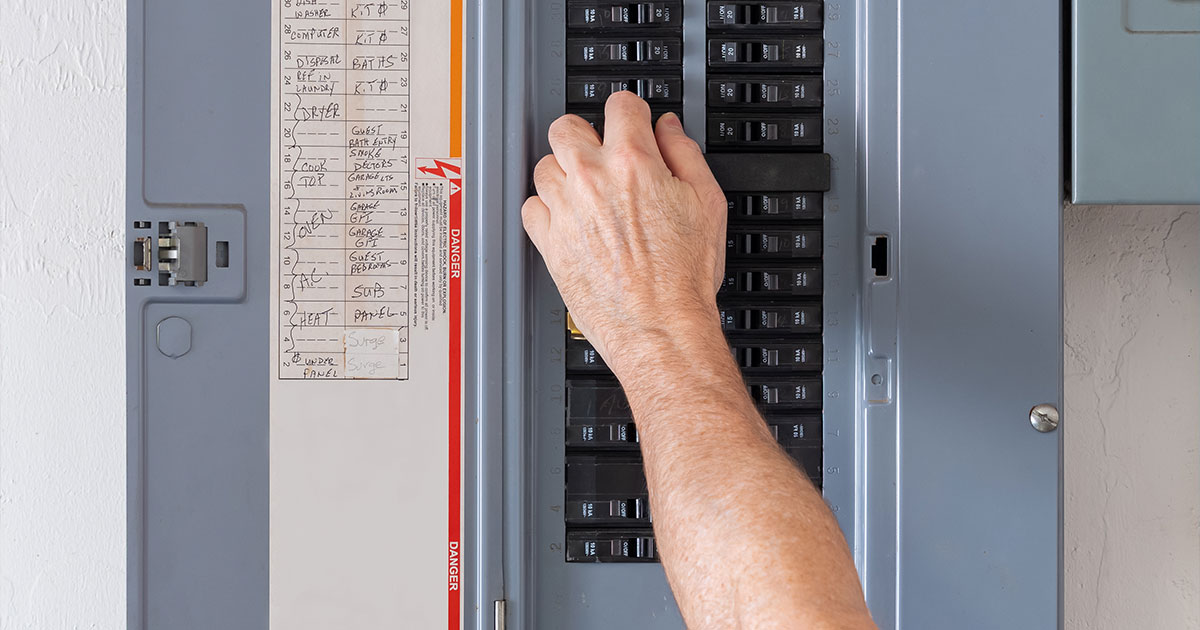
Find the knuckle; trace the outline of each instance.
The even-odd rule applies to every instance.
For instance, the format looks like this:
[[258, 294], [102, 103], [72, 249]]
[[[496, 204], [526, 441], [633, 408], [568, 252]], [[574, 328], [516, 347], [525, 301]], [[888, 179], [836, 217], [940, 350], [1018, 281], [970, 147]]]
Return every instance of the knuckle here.
[[581, 131], [580, 124], [586, 127], [589, 125], [583, 119], [576, 115], [572, 114], [566, 114], [553, 121], [550, 126], [548, 132], [549, 137], [553, 139], [565, 139], [577, 136]]
[[540, 232], [547, 224], [545, 220], [545, 216], [548, 209], [544, 207], [545, 204], [536, 195], [527, 199], [526, 202], [522, 205], [520, 214], [522, 225], [529, 238], [537, 243]]
[[692, 138], [684, 134], [679, 134], [673, 141], [679, 148], [698, 155], [702, 153], [699, 144]]
[[647, 149], [643, 147], [632, 143], [625, 142], [616, 144], [611, 147], [611, 153], [614, 161], [618, 168], [625, 169], [633, 168], [640, 169], [644, 167], [651, 159], [651, 155]]
[[597, 168], [582, 168], [574, 171], [571, 176], [576, 183], [577, 188], [573, 186], [572, 191], [581, 190], [588, 194], [597, 195], [606, 188], [609, 176], [603, 169]]
[[535, 176], [539, 174], [545, 174], [555, 160], [554, 156], [551, 154], [547, 154], [538, 161], [534, 168]]
[[554, 179], [552, 176], [556, 165], [556, 159], [551, 155], [547, 155], [540, 160], [535, 166], [533, 176], [535, 187], [540, 189], [545, 186], [553, 183]]
[[729, 203], [723, 191], [714, 183], [705, 194], [704, 200], [718, 216], [725, 216], [729, 209]]

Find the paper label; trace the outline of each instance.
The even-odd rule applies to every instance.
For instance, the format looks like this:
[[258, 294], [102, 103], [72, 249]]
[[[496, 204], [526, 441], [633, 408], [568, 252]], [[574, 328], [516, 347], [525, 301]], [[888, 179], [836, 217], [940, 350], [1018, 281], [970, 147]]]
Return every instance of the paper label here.
[[272, 118], [271, 429], [270, 624], [276, 630], [347, 628], [460, 628], [462, 352], [462, 1], [272, 0]]

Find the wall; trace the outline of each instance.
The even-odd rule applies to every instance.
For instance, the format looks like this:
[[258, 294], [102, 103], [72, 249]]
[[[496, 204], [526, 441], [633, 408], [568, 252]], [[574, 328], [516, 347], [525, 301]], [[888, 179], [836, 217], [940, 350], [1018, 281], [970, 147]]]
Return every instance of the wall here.
[[[124, 627], [124, 366], [123, 325], [124, 3], [114, 1], [0, 0], [0, 630], [117, 629]], [[1065, 214], [1066, 352], [1066, 626], [1072, 630], [1200, 628], [1200, 524], [1198, 355], [1200, 256], [1197, 212], [1166, 208], [1069, 208]]]
[[124, 628], [125, 567], [123, 265], [125, 4], [120, 1], [0, 0], [0, 628], [6, 630], [115, 629]]
[[1200, 346], [1200, 230], [1197, 209], [1069, 207], [1064, 217], [1065, 401], [1063, 428], [1065, 451], [1065, 592], [1068, 630], [1183, 629], [1200, 627]]

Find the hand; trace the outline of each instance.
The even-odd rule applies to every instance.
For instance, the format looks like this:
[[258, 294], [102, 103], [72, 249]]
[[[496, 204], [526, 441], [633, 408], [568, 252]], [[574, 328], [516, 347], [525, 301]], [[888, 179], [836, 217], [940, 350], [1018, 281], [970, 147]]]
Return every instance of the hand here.
[[538, 195], [528, 199], [521, 210], [525, 229], [542, 256], [576, 324], [619, 377], [621, 365], [650, 339], [669, 337], [690, 324], [718, 327], [715, 295], [723, 277], [727, 204], [697, 144], [685, 134], [675, 114], [664, 114], [652, 130], [648, 104], [630, 92], [618, 92], [607, 99], [604, 141], [586, 121], [574, 115], [561, 116], [549, 128], [549, 141], [554, 154], [545, 156], [535, 167], [534, 180]]

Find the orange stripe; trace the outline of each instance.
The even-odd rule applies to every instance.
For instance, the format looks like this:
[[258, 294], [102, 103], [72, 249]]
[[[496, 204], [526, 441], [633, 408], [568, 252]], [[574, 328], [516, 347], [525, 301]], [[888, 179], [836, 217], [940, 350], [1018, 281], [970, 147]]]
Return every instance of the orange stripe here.
[[463, 54], [463, 0], [451, 0], [451, 11], [450, 82], [450, 138], [449, 157], [461, 158], [463, 151]]

